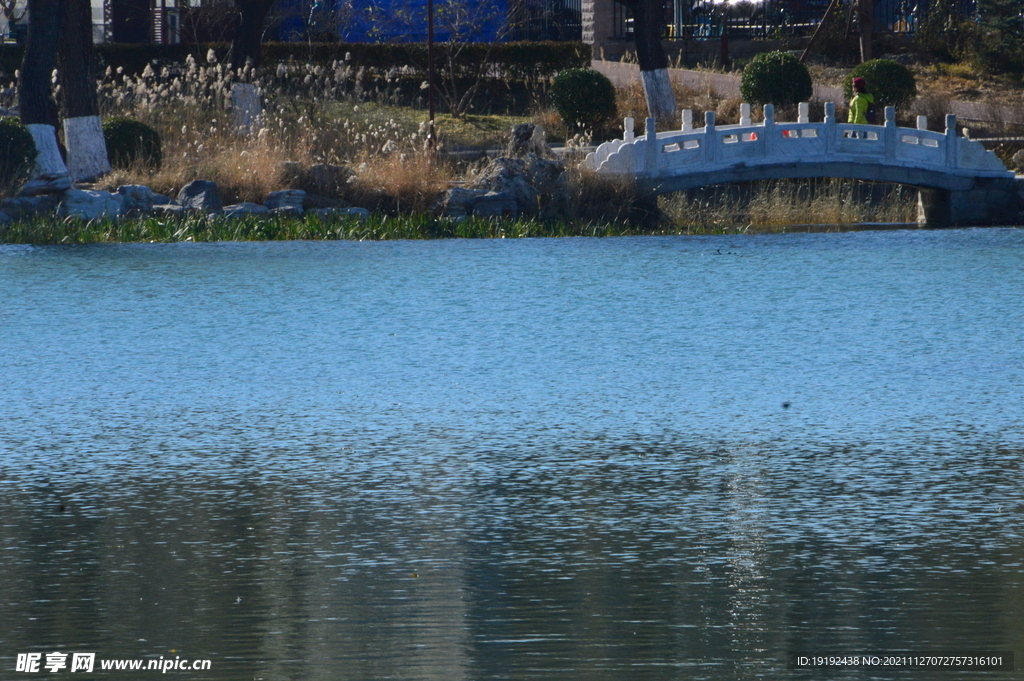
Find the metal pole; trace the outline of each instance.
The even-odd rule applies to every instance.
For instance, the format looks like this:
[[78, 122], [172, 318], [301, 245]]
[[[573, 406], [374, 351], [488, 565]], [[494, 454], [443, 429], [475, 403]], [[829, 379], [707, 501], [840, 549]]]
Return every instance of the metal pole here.
[[729, 58], [729, 40], [728, 35], [730, 12], [730, 8], [729, 3], [721, 3], [722, 13], [722, 28], [720, 44], [720, 55], [721, 65], [723, 69], [728, 68]]
[[436, 136], [434, 124], [435, 114], [434, 78], [435, 74], [434, 59], [434, 19], [433, 0], [427, 0], [427, 40], [428, 62], [428, 107], [429, 117], [427, 143], [428, 152], [432, 155], [436, 152]]

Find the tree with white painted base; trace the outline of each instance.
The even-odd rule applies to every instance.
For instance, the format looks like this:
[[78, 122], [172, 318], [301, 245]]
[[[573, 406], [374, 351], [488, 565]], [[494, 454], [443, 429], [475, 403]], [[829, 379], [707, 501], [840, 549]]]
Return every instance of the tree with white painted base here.
[[68, 156], [67, 164], [73, 180], [89, 180], [111, 171], [97, 102], [90, 0], [63, 0], [64, 7], [58, 52], [58, 63], [60, 86], [58, 98]]
[[51, 76], [55, 66], [63, 8], [61, 0], [28, 0], [29, 24], [25, 50], [18, 85], [19, 106], [21, 120], [32, 136], [38, 152], [32, 177], [67, 175], [68, 170], [61, 155], [56, 136], [58, 118], [56, 105], [51, 95]]
[[662, 15], [663, 8], [661, 0], [620, 0], [621, 4], [631, 9], [633, 16], [634, 37], [642, 83], [649, 114], [661, 122], [675, 122], [678, 110], [668, 71], [668, 58], [661, 41], [664, 22]]

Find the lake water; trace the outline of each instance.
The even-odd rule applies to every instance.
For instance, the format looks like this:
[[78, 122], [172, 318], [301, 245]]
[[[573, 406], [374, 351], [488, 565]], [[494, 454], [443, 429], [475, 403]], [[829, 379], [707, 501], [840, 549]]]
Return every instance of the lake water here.
[[[1024, 617], [1024, 230], [988, 229], [751, 236], [350, 243], [229, 243], [0, 248], [0, 679], [38, 677], [14, 672], [18, 653], [95, 652], [98, 659], [210, 659], [210, 672], [169, 671], [166, 677], [247, 681], [254, 679], [697, 679], [946, 678], [935, 672], [787, 670], [790, 653], [1023, 651]], [[1012, 678], [1013, 672], [959, 672], [949, 678]], [[130, 678], [123, 670], [85, 678]]]

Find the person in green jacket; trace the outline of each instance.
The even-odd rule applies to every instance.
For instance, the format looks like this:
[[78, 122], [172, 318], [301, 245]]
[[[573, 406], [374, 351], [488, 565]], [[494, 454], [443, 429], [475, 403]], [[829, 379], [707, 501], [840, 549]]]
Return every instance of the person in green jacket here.
[[867, 117], [870, 105], [874, 104], [874, 96], [867, 92], [867, 87], [865, 79], [861, 77], [855, 77], [852, 82], [855, 95], [851, 101], [849, 106], [848, 123], [865, 125], [873, 123], [875, 121], [869, 121]]

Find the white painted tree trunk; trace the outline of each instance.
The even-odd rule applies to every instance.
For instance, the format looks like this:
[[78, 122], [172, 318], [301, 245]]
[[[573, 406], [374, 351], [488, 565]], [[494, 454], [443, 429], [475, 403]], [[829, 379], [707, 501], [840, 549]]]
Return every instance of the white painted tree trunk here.
[[641, 78], [646, 101], [650, 115], [660, 121], [668, 121], [675, 122], [677, 114], [677, 108], [674, 94], [667, 68], [662, 68], [649, 71], [641, 71]]
[[68, 156], [68, 169], [74, 181], [93, 179], [110, 172], [111, 168], [105, 142], [100, 116], [83, 116], [65, 119], [63, 123], [64, 133]]
[[231, 90], [231, 99], [236, 133], [245, 135], [257, 131], [261, 125], [262, 115], [262, 107], [256, 86], [248, 83], [233, 83]]
[[68, 170], [61, 156], [57, 142], [56, 132], [54, 126], [43, 124], [29, 124], [25, 126], [33, 138], [37, 151], [37, 156], [35, 162], [35, 167], [32, 177], [37, 178], [43, 175], [53, 175], [68, 174]]

